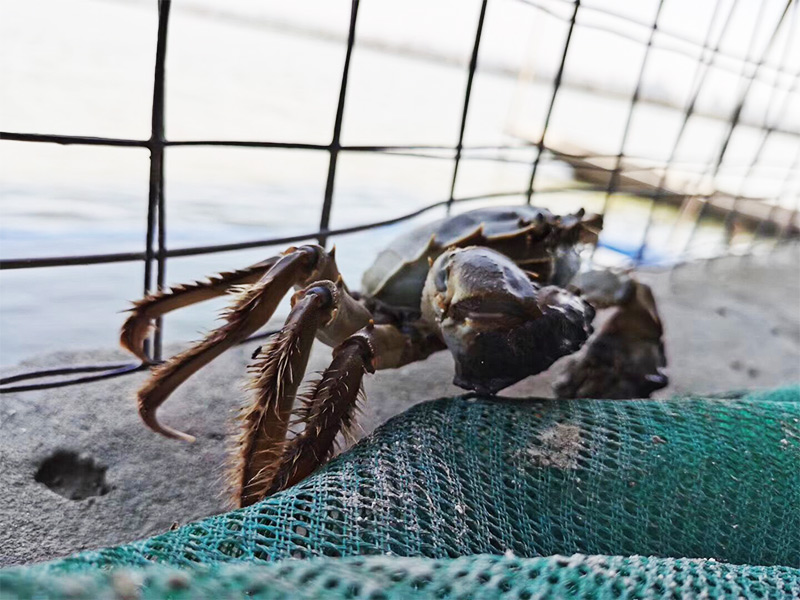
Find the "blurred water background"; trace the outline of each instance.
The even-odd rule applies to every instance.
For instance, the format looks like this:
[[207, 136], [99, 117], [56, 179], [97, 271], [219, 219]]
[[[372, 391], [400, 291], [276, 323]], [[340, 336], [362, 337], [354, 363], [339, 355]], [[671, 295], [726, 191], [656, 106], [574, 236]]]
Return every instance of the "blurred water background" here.
[[[675, 153], [680, 177], [735, 194], [775, 198], [779, 204], [795, 208], [800, 188], [796, 162], [800, 111], [796, 86], [800, 67], [800, 29], [794, 5], [769, 52], [764, 52], [783, 2], [751, 2], [670, 0], [661, 11], [658, 28], [702, 43], [710, 30], [721, 51], [717, 56], [664, 34], [662, 48], [651, 50], [625, 153], [665, 161], [672, 150], [700, 60], [709, 61], [694, 113]], [[329, 143], [333, 129], [351, 5], [347, 0], [259, 1], [174, 0], [167, 53], [166, 135], [169, 140], [242, 140]], [[155, 0], [2, 0], [0, 8], [0, 131], [148, 139], [158, 15]], [[343, 145], [456, 145], [467, 73], [480, 7], [479, 0], [362, 0], [344, 115]], [[0, 255], [9, 258], [142, 251], [145, 239], [149, 162], [147, 150], [0, 141]], [[524, 145], [539, 140], [573, 6], [562, 0], [494, 0], [489, 3], [464, 140], [466, 150], [454, 196], [525, 192], [536, 150]], [[165, 152], [167, 248], [245, 241], [312, 231], [318, 227], [329, 157], [321, 151], [216, 147], [169, 147]], [[129, 301], [141, 296], [144, 266], [137, 263], [0, 271], [0, 364], [5, 366], [53, 350], [113, 347]], [[617, 155], [650, 28], [626, 24], [629, 40], [602, 28], [624, 26], [592, 7], [609, 8], [645, 23], [653, 23], [657, 1], [587, 0], [577, 28], [547, 135], [548, 146], [562, 144], [598, 154]], [[339, 156], [331, 225], [335, 228], [395, 217], [449, 196], [453, 151], [428, 151], [426, 157], [344, 152]], [[398, 225], [336, 239], [337, 255], [344, 277], [355, 287], [377, 252], [390, 238], [426, 220], [444, 216], [443, 208]], [[169, 259], [166, 279], [173, 284], [257, 262], [283, 248], [269, 248]], [[569, 166], [546, 160], [537, 174], [535, 202], [559, 212], [601, 208], [605, 194], [545, 193], [572, 180]], [[626, 196], [613, 196], [603, 240], [609, 248], [638, 248], [650, 202]], [[653, 259], [667, 264], [689, 230], [675, 229], [676, 207], [658, 206], [648, 242]], [[166, 321], [166, 341], [190, 340], [211, 325], [223, 300], [173, 313]], [[748, 75], [763, 56], [764, 66], [750, 88], [718, 177], [710, 183], [698, 176], [715, 158]], [[720, 223], [707, 219], [699, 231], [692, 251], [712, 254], [724, 237]], [[773, 130], [754, 170], [744, 178], [766, 124]], [[456, 205], [457, 212], [487, 203], [523, 203], [524, 194]], [[624, 255], [607, 252], [599, 257], [608, 262], [624, 262]], [[754, 57], [746, 70], [733, 57]]]

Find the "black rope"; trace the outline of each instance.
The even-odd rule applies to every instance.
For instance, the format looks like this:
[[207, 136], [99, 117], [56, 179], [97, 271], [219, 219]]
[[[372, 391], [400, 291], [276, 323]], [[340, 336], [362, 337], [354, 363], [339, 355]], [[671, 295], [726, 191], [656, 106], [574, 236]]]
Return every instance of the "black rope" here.
[[[682, 44], [681, 46], [669, 46], [657, 43], [655, 39], [653, 45], [658, 49], [685, 56], [692, 59], [698, 59], [697, 52], [688, 50], [684, 46], [689, 46], [700, 52], [700, 56], [710, 49], [706, 40], [702, 43], [676, 31], [659, 28], [659, 34]], [[635, 25], [648, 30], [652, 29], [652, 24], [600, 6], [585, 5], [585, 10], [612, 17], [616, 20]], [[624, 29], [582, 20], [578, 25], [583, 28], [598, 30], [638, 43], [642, 43], [643, 39], [629, 33]], [[565, 21], [570, 19], [549, 8], [537, 0], [516, 0], [555, 18]], [[753, 66], [756, 62], [747, 56], [739, 56], [730, 52], [721, 51], [717, 54], [722, 58], [729, 60], [736, 65], [742, 63], [746, 66]], [[772, 71], [778, 76], [792, 74], [781, 66], [765, 62], [763, 66], [767, 70]], [[715, 64], [714, 67], [733, 73], [738, 72], [734, 65], [720, 64]], [[551, 0], [563, 5], [572, 5], [574, 0]], [[758, 74], [758, 78], [766, 75]]]
[[[323, 230], [297, 235], [269, 238], [261, 240], [167, 250], [163, 253], [166, 258], [174, 258], [289, 244], [333, 236], [346, 235], [395, 224], [412, 219], [436, 208], [447, 206], [450, 200], [436, 202], [397, 217], [344, 228]], [[15, 259], [0, 261], [0, 269], [7, 270], [99, 264], [136, 261], [145, 258], [144, 253], [124, 253], [76, 256]], [[491, 193], [453, 199], [452, 203], [457, 203], [508, 196], [526, 195], [524, 191]], [[586, 189], [582, 187], [570, 186], [563, 190]]]
[[537, 146], [538, 150], [532, 166], [526, 200], [529, 205], [534, 192], [535, 180], [538, 168], [545, 145], [545, 139], [547, 131], [551, 118], [557, 95], [561, 85], [567, 56], [576, 22], [577, 17], [580, 6], [580, 0], [574, 0], [574, 5], [572, 15], [570, 20], [567, 34], [559, 65], [554, 82], [553, 89], [544, 122], [541, 135]]
[[[660, 2], [654, 21], [648, 23], [605, 8], [587, 5], [578, 20], [580, 0], [544, 0], [571, 7], [571, 16], [562, 15], [538, 0], [518, 0], [569, 24], [539, 142], [468, 147], [463, 144], [488, 0], [482, 2], [468, 70], [457, 145], [341, 145], [341, 136], [351, 55], [354, 47], [359, 0], [352, 0], [346, 52], [332, 137], [330, 144], [228, 140], [166, 140], [164, 127], [167, 31], [171, 0], [159, 0], [157, 42], [154, 75], [151, 134], [148, 140], [9, 132], [0, 132], [0, 140], [71, 145], [148, 148], [150, 155], [146, 245], [142, 252], [0, 260], [0, 269], [19, 269], [141, 261], [145, 262], [144, 293], [165, 286], [167, 259], [288, 244], [317, 239], [322, 245], [333, 235], [345, 235], [404, 222], [438, 208], [450, 208], [453, 204], [493, 198], [525, 197], [529, 203], [533, 195], [573, 192], [605, 192], [605, 202], [617, 191], [621, 173], [660, 171], [661, 177], [656, 188], [636, 190], [636, 196], [653, 199], [650, 210], [667, 196], [684, 197], [665, 188], [667, 173], [680, 164], [690, 169], [701, 161], [677, 160], [677, 147], [695, 107], [708, 68], [735, 70], [731, 66], [717, 63], [716, 58], [732, 60], [741, 65], [739, 77], [748, 81], [728, 122], [729, 130], [714, 163], [705, 166], [715, 178], [720, 171], [734, 129], [741, 123], [741, 113], [752, 83], [773, 74], [772, 91], [790, 89], [784, 101], [784, 112], [798, 81], [788, 84], [784, 76], [788, 74], [784, 57], [778, 65], [768, 61], [768, 54], [793, 0], [788, 2], [760, 59], [752, 57], [755, 32], [766, 9], [762, 5], [746, 55], [742, 58], [720, 48], [738, 0], [734, 0], [714, 47], [711, 34], [722, 0], [718, 1], [703, 43], [677, 32], [661, 30], [657, 22], [664, 0]], [[171, 146], [213, 146], [288, 149], [328, 152], [330, 160], [318, 231], [235, 243], [168, 249], [166, 241], [166, 199], [164, 193], [164, 150]], [[566, 59], [576, 26], [605, 31], [642, 43], [642, 39], [623, 30], [585, 20], [586, 10], [649, 29], [646, 51], [627, 115], [620, 151], [616, 154], [568, 154], [548, 148], [545, 141], [557, 97], [563, 81]], [[335, 229], [330, 228], [338, 154], [344, 151], [453, 160], [453, 173], [448, 198], [390, 219]], [[642, 100], [642, 83], [649, 53], [653, 47], [698, 59], [690, 101], [683, 110], [683, 123], [667, 161], [624, 154], [636, 103]], [[0, 393], [47, 389], [108, 379], [147, 369], [147, 365], [131, 363], [113, 363], [34, 370], [0, 379]], [[467, 160], [518, 163], [532, 166], [528, 189], [455, 198], [460, 163]], [[542, 161], [566, 161], [580, 171], [609, 172], [610, 176], [606, 185], [574, 184], [535, 190], [537, 170]], [[769, 136], [778, 133], [800, 138], [800, 132], [779, 127], [780, 117], [770, 120], [769, 109], [760, 128], [764, 135], [753, 159], [747, 165], [747, 178], [758, 168], [759, 158]], [[800, 148], [793, 164], [784, 175], [780, 199], [791, 189], [792, 174], [800, 163]], [[778, 243], [792, 232], [798, 211], [797, 206], [790, 214], [777, 235]], [[757, 223], [750, 247], [764, 233], [778, 203]], [[536, 150], [533, 162], [498, 154], [480, 157], [479, 152], [509, 153]], [[162, 341], [160, 319], [154, 336], [153, 362], [160, 362]], [[734, 200], [734, 210], [727, 218], [732, 224], [737, 217], [736, 208], [741, 202], [762, 199], [742, 197], [741, 190]], [[683, 47], [658, 43], [665, 38], [700, 50], [700, 57]], [[652, 217], [650, 213], [637, 263], [641, 261]], [[269, 330], [241, 342], [248, 343], [275, 334]], [[615, 160], [612, 170], [592, 162], [604, 159]], [[704, 211], [715, 207], [705, 201], [694, 224], [695, 229]], [[692, 197], [711, 201], [715, 193]]]
[[138, 140], [98, 137], [24, 133], [12, 132], [0, 132], [0, 140], [29, 142], [52, 143], [64, 145], [112, 146], [121, 147], [136, 147], [149, 148], [149, 140]]
[[621, 165], [631, 128], [632, 121], [636, 106], [640, 98], [642, 85], [655, 35], [658, 29], [658, 20], [664, 5], [664, 0], [659, 0], [650, 33], [640, 67], [635, 88], [630, 101], [623, 131], [622, 139], [620, 143], [620, 149], [615, 161], [614, 167], [609, 177], [606, 193], [602, 205], [601, 214], [605, 216], [611, 195], [616, 189], [620, 172]]
[[[99, 365], [94, 365], [71, 367], [34, 371], [0, 379], [0, 394], [33, 391], [63, 387], [104, 380], [129, 374], [147, 369], [147, 365], [132, 363], [116, 364], [107, 366]], [[98, 373], [97, 375], [80, 376], [68, 379], [12, 386], [7, 384], [34, 379], [55, 377], [68, 374], [87, 373]]]
[[[291, 244], [326, 237], [347, 235], [396, 224], [410, 220], [434, 209], [448, 206], [450, 199], [432, 203], [413, 211], [393, 218], [340, 228], [317, 231], [287, 236], [233, 243], [172, 249], [164, 252], [165, 258], [176, 258]], [[70, 266], [86, 266], [98, 264], [139, 261], [144, 259], [144, 252], [127, 253], [12, 259], [0, 260], [0, 270], [10, 270]], [[605, 192], [608, 187], [599, 185], [582, 185], [577, 183], [568, 185], [538, 190], [539, 194], [579, 192]], [[460, 203], [504, 197], [527, 196], [527, 190], [512, 191], [480, 194], [455, 198], [451, 203]], [[640, 198], [663, 198], [663, 191], [655, 190], [634, 192]], [[696, 198], [713, 198], [716, 194], [709, 194], [692, 196]], [[743, 200], [762, 201], [757, 198], [743, 198]]]
[[[352, 0], [350, 21], [346, 52], [335, 119], [333, 137], [329, 148], [330, 158], [319, 228], [322, 233], [329, 228], [332, 205], [337, 161], [340, 150], [340, 141], [350, 63], [353, 48], [355, 40], [356, 23], [359, 5], [359, 0]], [[327, 234], [321, 234], [318, 241], [321, 246], [325, 246], [327, 241]]]
[[[150, 365], [143, 363], [113, 363], [109, 364], [74, 366], [31, 371], [11, 376], [0, 378], [0, 394], [13, 393], [49, 389], [105, 380], [149, 369]], [[249, 337], [236, 345], [243, 345], [264, 339], [276, 334], [280, 330], [271, 330]], [[79, 375], [72, 378], [13, 386], [9, 384], [31, 380], [59, 377], [66, 375]], [[83, 376], [83, 373], [98, 373], [94, 375]]]
[[[62, 145], [85, 145], [138, 147], [149, 148], [150, 140], [137, 140], [44, 134], [32, 134], [0, 131], [0, 140], [45, 143], [54, 143]], [[276, 149], [292, 149], [330, 152], [332, 146], [319, 144], [282, 142], [229, 140], [165, 140], [164, 147], [182, 146], [236, 147]], [[389, 153], [401, 156], [408, 152], [419, 151], [427, 151], [456, 152], [456, 146], [430, 145], [420, 145], [339, 145], [340, 152]], [[461, 149], [465, 152], [484, 151], [516, 151], [536, 148], [538, 144], [521, 142], [517, 144], [465, 146]], [[569, 155], [576, 158], [613, 158], [617, 155], [587, 153]], [[774, 133], [800, 138], [800, 131], [789, 131], [775, 126]], [[658, 159], [642, 156], [641, 160], [659, 161]]]
[[453, 203], [460, 161], [462, 157], [463, 143], [473, 82], [477, 64], [480, 44], [487, 5], [487, 0], [482, 0], [478, 23], [472, 51], [468, 69], [468, 74], [460, 125], [459, 137], [456, 147], [456, 153], [454, 159], [454, 165], [449, 197], [447, 207], [448, 214]]
[[[744, 196], [745, 185], [752, 175], [763, 153], [764, 148], [774, 131], [775, 125], [783, 119], [791, 105], [790, 100], [797, 90], [798, 82], [800, 82], [800, 71], [794, 76], [792, 85], [784, 97], [781, 106], [772, 120], [773, 107], [777, 101], [779, 88], [777, 75], [770, 92], [760, 129], [762, 135], [758, 146], [740, 184], [738, 192], [734, 198], [730, 211], [725, 217], [723, 225], [726, 236], [726, 245], [729, 249], [732, 242], [737, 218], [739, 205]], [[780, 61], [784, 69], [791, 55], [792, 41], [791, 36], [787, 35]], [[788, 27], [790, 32], [796, 22], [798, 12], [796, 2], [793, 6], [791, 21]]]
[[[637, 252], [636, 261], [641, 262], [646, 251], [648, 237], [653, 223], [656, 205], [666, 191], [666, 180], [675, 161], [678, 149], [685, 133], [690, 119], [695, 110], [696, 104], [704, 84], [706, 75], [709, 65], [713, 63], [714, 58], [720, 50], [722, 42], [727, 32], [739, 0], [733, 0], [713, 50], [700, 61], [695, 70], [691, 87], [690, 98], [683, 113], [683, 118], [663, 171], [657, 186], [657, 194], [649, 204], [646, 223], [643, 231], [641, 243]], [[709, 23], [704, 43], [705, 47], [710, 43], [717, 17], [723, 0], [717, 0], [714, 11]]]
[[[734, 132], [739, 124], [741, 112], [748, 97], [757, 73], [769, 54], [794, 0], [787, 0], [756, 65], [755, 70], [745, 77], [745, 83], [736, 105], [730, 117], [726, 134], [720, 147], [719, 151], [708, 176], [713, 182], [718, 174]], [[691, 226], [689, 234], [681, 254], [686, 255], [689, 251], [700, 224], [708, 209], [708, 202], [701, 202], [700, 207]], [[748, 55], [754, 50], [757, 31], [765, 10], [767, 3], [762, 3], [758, 17], [754, 25], [752, 35], [749, 46]], [[742, 77], [746, 70], [743, 66]]]
[[[159, 289], [163, 286], [165, 274], [165, 225], [164, 216], [165, 210], [163, 193], [164, 181], [164, 155], [165, 139], [164, 132], [165, 64], [168, 24], [171, 0], [159, 0], [157, 44], [156, 50], [151, 125], [151, 135], [148, 145], [150, 149], [150, 170], [148, 195], [147, 225], [144, 258], [145, 263], [144, 276], [144, 296], [149, 295], [153, 289], [153, 272], [154, 262], [157, 270], [155, 285]], [[153, 339], [152, 358], [160, 361], [162, 340], [162, 322], [160, 318], [156, 321]], [[149, 338], [145, 342], [144, 351], [148, 356], [151, 352]], [[158, 246], [156, 251], [153, 244], [157, 242]]]

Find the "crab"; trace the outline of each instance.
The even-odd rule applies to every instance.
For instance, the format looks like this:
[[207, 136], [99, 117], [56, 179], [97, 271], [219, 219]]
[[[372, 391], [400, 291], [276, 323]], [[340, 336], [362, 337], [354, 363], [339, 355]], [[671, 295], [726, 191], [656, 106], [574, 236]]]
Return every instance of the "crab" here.
[[[246, 340], [268, 322], [282, 298], [294, 287], [291, 311], [279, 332], [254, 354], [251, 398], [243, 409], [233, 482], [236, 505], [247, 506], [297, 483], [318, 468], [333, 454], [339, 434], [351, 440], [365, 373], [401, 367], [447, 348], [455, 358], [455, 385], [482, 394], [494, 394], [528, 376], [542, 372], [563, 356], [575, 354], [554, 387], [557, 397], [645, 397], [667, 384], [662, 327], [650, 288], [624, 273], [581, 272], [580, 249], [596, 244], [603, 218], [582, 211], [562, 217], [532, 206], [481, 208], [428, 224], [395, 239], [364, 274], [361, 292], [350, 291], [338, 270], [334, 252], [317, 245], [301, 245], [250, 267], [158, 292], [136, 302], [121, 331], [121, 345], [148, 363], [143, 344], [155, 319], [172, 310], [227, 293], [236, 294], [220, 325], [191, 347], [152, 369], [150, 378], [138, 392], [138, 413], [149, 428], [168, 437], [192, 441], [193, 437], [159, 422], [155, 412], [171, 393], [190, 376], [229, 348]], [[330, 366], [298, 394], [315, 338], [333, 348]], [[612, 309], [600, 328], [593, 334], [592, 322], [598, 309]], [[303, 429], [291, 437], [291, 425], [303, 423]]]

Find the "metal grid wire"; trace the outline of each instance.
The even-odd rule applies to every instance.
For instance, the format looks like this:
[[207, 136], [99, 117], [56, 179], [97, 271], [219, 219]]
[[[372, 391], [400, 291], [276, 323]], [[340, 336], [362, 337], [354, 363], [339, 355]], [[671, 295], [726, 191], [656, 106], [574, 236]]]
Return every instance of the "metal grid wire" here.
[[[144, 295], [164, 287], [167, 260], [173, 258], [318, 240], [324, 246], [330, 237], [363, 231], [408, 220], [434, 209], [477, 199], [524, 196], [529, 204], [536, 193], [571, 191], [602, 192], [604, 215], [611, 197], [619, 192], [623, 173], [660, 172], [657, 184], [634, 194], [651, 200], [641, 243], [632, 260], [641, 265], [656, 205], [670, 193], [666, 178], [677, 162], [677, 152], [711, 66], [737, 75], [740, 84], [735, 109], [727, 120], [727, 131], [714, 160], [696, 173], [696, 184], [717, 178], [732, 136], [741, 122], [742, 110], [755, 81], [769, 82], [771, 91], [762, 122], [754, 125], [762, 133], [759, 145], [746, 169], [745, 182], [757, 166], [768, 139], [776, 133], [800, 139], [800, 132], [782, 127], [781, 121], [796, 93], [800, 74], [787, 70], [789, 42], [779, 62], [767, 60], [783, 28], [794, 27], [797, 15], [796, 0], [787, 0], [776, 20], [766, 28], [771, 32], [765, 45], [756, 51], [756, 33], [766, 15], [767, 1], [761, 4], [744, 57], [722, 50], [721, 45], [739, 1], [716, 0], [705, 39], [701, 42], [678, 31], [662, 28], [659, 22], [666, 0], [659, 1], [653, 22], [642, 21], [602, 7], [581, 4], [581, 0], [514, 0], [569, 24], [538, 141], [511, 145], [464, 147], [464, 137], [488, 1], [482, 0], [469, 65], [456, 146], [417, 145], [391, 146], [346, 145], [340, 144], [350, 61], [356, 37], [359, 0], [352, 0], [345, 57], [332, 136], [329, 144], [229, 140], [176, 141], [165, 138], [165, 65], [171, 0], [158, 0], [158, 26], [150, 136], [147, 140], [8, 132], [0, 132], [0, 140], [71, 145], [147, 148], [150, 152], [150, 167], [146, 238], [143, 251], [93, 255], [1, 259], [2, 270], [144, 261]], [[215, 146], [293, 149], [328, 152], [329, 162], [318, 230], [303, 234], [234, 243], [167, 249], [164, 186], [164, 149], [179, 146]], [[616, 155], [570, 154], [547, 146], [546, 139], [575, 31], [580, 28], [595, 29], [646, 45], [635, 88], [629, 99], [621, 144]], [[395, 218], [336, 229], [330, 227], [338, 156], [342, 151], [387, 154], [453, 160], [449, 198]], [[642, 84], [653, 48], [692, 58], [695, 64], [689, 98], [684, 106], [670, 106], [683, 114], [679, 132], [666, 161], [632, 156], [626, 151], [636, 106], [641, 100]], [[498, 151], [535, 149], [527, 189], [462, 197], [454, 195], [464, 151]], [[0, 379], [0, 393], [17, 392], [78, 384], [119, 376], [148, 368], [135, 362], [67, 367], [33, 371]], [[543, 161], [578, 161], [581, 170], [595, 170], [608, 175], [606, 184], [537, 189], [537, 172]], [[755, 232], [745, 251], [751, 251], [757, 240], [771, 234], [776, 245], [796, 232], [797, 207], [780, 226], [774, 222], [775, 203], [766, 215], [749, 224]], [[700, 202], [683, 252], [686, 256], [698, 225], [710, 207], [712, 194], [693, 195], [683, 201]], [[723, 219], [728, 233], [740, 217], [740, 204], [750, 199], [739, 189]], [[145, 350], [155, 363], [162, 359], [162, 330], [160, 320]], [[800, 165], [800, 142], [797, 153], [783, 180], [783, 188], [776, 200], [786, 194]], [[498, 156], [472, 156], [476, 159], [520, 163], [520, 159]], [[586, 14], [604, 17], [599, 22], [578, 18]], [[639, 165], [625, 164], [629, 158], [639, 158]], [[591, 161], [610, 161], [610, 169]], [[778, 106], [779, 90], [784, 92], [783, 102]], [[632, 30], [645, 34], [646, 42]], [[559, 7], [569, 8], [567, 17]], [[269, 332], [249, 339], [264, 338]]]

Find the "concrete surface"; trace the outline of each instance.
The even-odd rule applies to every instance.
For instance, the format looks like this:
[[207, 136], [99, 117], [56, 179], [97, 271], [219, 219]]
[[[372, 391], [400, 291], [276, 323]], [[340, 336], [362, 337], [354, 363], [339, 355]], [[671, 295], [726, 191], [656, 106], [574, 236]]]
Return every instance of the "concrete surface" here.
[[[133, 394], [146, 377], [141, 373], [94, 384], [0, 396], [0, 566], [50, 559], [80, 550], [133, 541], [226, 509], [223, 481], [226, 439], [232, 415], [242, 399], [245, 368], [253, 348], [242, 347], [229, 352], [186, 383], [160, 410], [161, 420], [198, 436], [195, 445], [165, 439], [143, 428], [134, 409]], [[768, 258], [724, 258], [711, 263], [687, 265], [671, 273], [646, 273], [639, 276], [654, 287], [666, 329], [671, 384], [660, 396], [689, 392], [711, 392], [747, 388], [764, 388], [800, 380], [800, 258], [797, 245]], [[440, 353], [421, 363], [377, 374], [366, 381], [367, 398], [362, 425], [365, 432], [419, 401], [462, 392], [450, 383], [454, 366], [448, 353]], [[6, 375], [36, 366], [126, 359], [123, 354], [101, 353], [56, 353], [20, 365]], [[558, 364], [547, 373], [526, 380], [505, 391], [506, 396], [550, 396], [549, 381]], [[53, 465], [71, 464], [87, 476], [82, 486], [53, 473]], [[323, 369], [330, 350], [320, 345], [314, 351], [309, 368]]]

